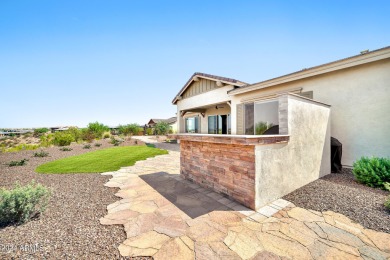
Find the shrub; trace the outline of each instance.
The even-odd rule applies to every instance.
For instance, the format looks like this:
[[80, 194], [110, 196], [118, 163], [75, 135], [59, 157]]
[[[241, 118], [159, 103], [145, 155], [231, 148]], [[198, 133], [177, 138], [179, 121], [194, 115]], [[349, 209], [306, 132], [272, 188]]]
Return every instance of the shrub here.
[[48, 147], [52, 145], [53, 145], [54, 141], [53, 138], [54, 140], [54, 134], [48, 134], [40, 136], [40, 145], [44, 147]]
[[32, 134], [36, 137], [39, 137], [48, 132], [50, 130], [47, 128], [36, 128], [38, 129], [34, 129], [34, 134]]
[[91, 145], [89, 144], [87, 144], [83, 146], [83, 149], [91, 149]]
[[389, 182], [385, 182], [384, 185], [384, 189], [388, 191], [390, 191], [390, 183]]
[[109, 138], [111, 137], [111, 133], [109, 132], [105, 132], [103, 135], [103, 137], [104, 139]]
[[170, 128], [170, 125], [168, 123], [164, 122], [158, 122], [157, 124], [156, 122], [155, 129], [157, 134], [159, 135], [163, 135], [167, 134]]
[[139, 131], [139, 126], [137, 124], [133, 123], [134, 124], [122, 125], [124, 126], [120, 125], [119, 128], [119, 133], [125, 135], [125, 136], [132, 135], [137, 135]]
[[357, 180], [358, 181], [372, 187], [376, 187], [385, 188], [385, 183], [390, 182], [390, 158], [383, 158], [373, 157], [371, 158], [363, 157], [359, 160], [353, 164], [353, 173]]
[[153, 129], [151, 128], [147, 128], [146, 131], [146, 135], [153, 135]]
[[25, 165], [28, 160], [29, 159], [23, 159], [19, 161], [12, 161], [7, 165], [10, 167], [18, 166], [22, 166]]
[[99, 143], [95, 143], [94, 145], [95, 147], [99, 147], [103, 144]]
[[36, 152], [34, 153], [34, 157], [46, 157], [50, 154], [49, 153], [42, 150], [40, 152]]
[[75, 141], [75, 140], [71, 134], [65, 131], [63, 132], [55, 132], [54, 136], [53, 143], [58, 146], [67, 146], [71, 144], [71, 143]]
[[95, 135], [95, 138], [102, 138], [104, 133], [108, 131], [109, 131], [109, 127], [105, 125], [98, 122], [93, 122], [95, 123], [89, 123], [87, 127], [88, 130]]
[[122, 142], [119, 140], [118, 140], [112, 136], [111, 139], [111, 144], [113, 144], [115, 146], [120, 146], [118, 145]]
[[47, 205], [50, 195], [50, 193], [48, 189], [40, 184], [36, 184], [33, 180], [31, 183], [25, 186], [21, 186], [18, 184], [15, 185], [14, 189], [9, 190], [3, 189], [5, 188], [0, 189], [0, 224], [5, 225], [13, 223], [23, 223], [27, 221], [31, 218], [36, 216], [42, 213], [45, 209]]
[[62, 151], [72, 151], [72, 148], [68, 147], [63, 147], [58, 150]]
[[384, 203], [385, 207], [390, 211], [390, 197], [388, 197], [387, 201]]
[[81, 133], [82, 140], [86, 141], [90, 143], [94, 140], [95, 140], [96, 136], [95, 135], [91, 130], [87, 129], [83, 129]]
[[81, 140], [82, 138], [82, 132], [76, 127], [69, 127], [69, 129], [63, 132], [69, 133], [68, 134], [72, 135], [73, 138], [75, 142], [77, 142]]

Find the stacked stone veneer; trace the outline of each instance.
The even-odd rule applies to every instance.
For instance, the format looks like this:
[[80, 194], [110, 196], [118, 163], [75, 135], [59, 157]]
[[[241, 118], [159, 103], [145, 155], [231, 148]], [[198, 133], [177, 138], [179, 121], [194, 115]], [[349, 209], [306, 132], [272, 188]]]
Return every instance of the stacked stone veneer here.
[[222, 136], [180, 135], [181, 157], [181, 173], [184, 178], [194, 181], [204, 187], [212, 189], [237, 201], [250, 208], [255, 209], [255, 175], [256, 171], [255, 166], [255, 146], [287, 142], [290, 138], [287, 136], [251, 137], [239, 137], [235, 136], [223, 137]]

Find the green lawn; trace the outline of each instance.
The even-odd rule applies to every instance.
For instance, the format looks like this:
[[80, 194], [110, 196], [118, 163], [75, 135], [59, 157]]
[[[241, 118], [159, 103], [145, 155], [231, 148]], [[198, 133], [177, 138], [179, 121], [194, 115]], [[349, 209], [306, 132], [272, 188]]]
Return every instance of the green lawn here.
[[43, 164], [36, 168], [36, 172], [41, 173], [98, 173], [119, 170], [121, 167], [134, 165], [136, 161], [147, 159], [146, 158], [169, 153], [167, 151], [159, 149], [143, 146], [126, 146], [124, 147], [117, 147], [100, 150], [58, 160]]

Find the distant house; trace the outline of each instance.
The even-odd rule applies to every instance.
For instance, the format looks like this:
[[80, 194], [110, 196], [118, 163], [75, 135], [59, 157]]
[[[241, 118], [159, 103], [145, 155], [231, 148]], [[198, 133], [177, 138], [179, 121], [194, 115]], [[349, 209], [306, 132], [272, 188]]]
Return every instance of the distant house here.
[[59, 131], [65, 131], [69, 130], [70, 127], [73, 127], [71, 126], [56, 126], [54, 127], [50, 127], [51, 132], [53, 133]]
[[147, 122], [147, 127], [152, 128], [154, 128], [155, 125], [160, 122], [164, 122], [168, 123], [171, 127], [172, 132], [175, 133], [177, 132], [177, 117], [170, 117], [172, 118], [164, 119], [150, 119], [148, 123]]

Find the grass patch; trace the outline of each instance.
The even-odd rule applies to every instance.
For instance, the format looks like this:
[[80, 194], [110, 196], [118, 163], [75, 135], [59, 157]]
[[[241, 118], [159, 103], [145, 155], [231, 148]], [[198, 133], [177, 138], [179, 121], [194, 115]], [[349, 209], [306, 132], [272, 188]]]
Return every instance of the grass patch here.
[[36, 168], [36, 172], [41, 173], [98, 173], [112, 171], [116, 171], [125, 166], [130, 166], [134, 165], [136, 161], [143, 160], [147, 158], [168, 153], [167, 151], [159, 149], [143, 146], [125, 146], [123, 147], [115, 147], [91, 152], [54, 161], [41, 165]]

